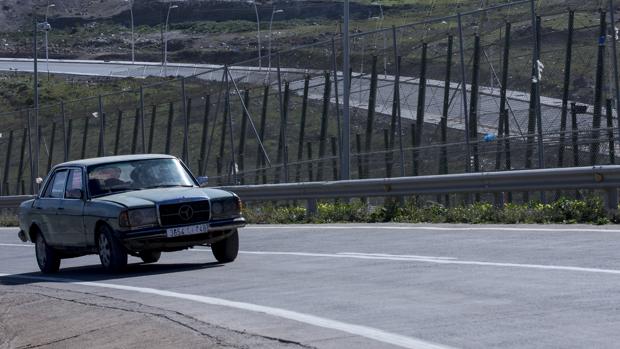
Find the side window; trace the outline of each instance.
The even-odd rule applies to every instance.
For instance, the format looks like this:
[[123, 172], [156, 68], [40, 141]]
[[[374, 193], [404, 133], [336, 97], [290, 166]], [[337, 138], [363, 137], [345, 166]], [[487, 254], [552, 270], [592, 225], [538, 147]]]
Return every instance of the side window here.
[[68, 178], [67, 183], [65, 194], [65, 198], [72, 199], [80, 199], [82, 196], [83, 190], [82, 175], [82, 171], [78, 169], [70, 170]]
[[47, 187], [45, 192], [44, 197], [49, 198], [63, 198], [67, 176], [67, 170], [63, 170], [55, 173], [53, 178], [50, 181]]

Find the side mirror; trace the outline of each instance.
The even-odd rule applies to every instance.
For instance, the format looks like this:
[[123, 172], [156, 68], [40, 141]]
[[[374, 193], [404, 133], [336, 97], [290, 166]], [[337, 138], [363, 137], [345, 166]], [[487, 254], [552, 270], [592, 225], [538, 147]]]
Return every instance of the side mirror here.
[[208, 177], [206, 176], [200, 176], [196, 178], [198, 183], [200, 187], [206, 187], [208, 184]]
[[66, 194], [66, 198], [71, 199], [81, 199], [84, 197], [84, 193], [82, 189], [76, 188], [77, 189], [72, 189], [67, 192]]

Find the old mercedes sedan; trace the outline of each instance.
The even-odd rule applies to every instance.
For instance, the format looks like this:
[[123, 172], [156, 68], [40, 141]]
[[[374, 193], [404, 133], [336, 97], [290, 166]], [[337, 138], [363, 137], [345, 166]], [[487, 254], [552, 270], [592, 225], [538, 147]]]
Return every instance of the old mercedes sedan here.
[[127, 264], [128, 255], [139, 257], [146, 263], [158, 262], [162, 252], [177, 251], [200, 245], [209, 245], [215, 258], [222, 263], [232, 262], [238, 254], [238, 228], [245, 226], [241, 200], [233, 193], [216, 189], [202, 188], [207, 179], [202, 177], [195, 178], [184, 164], [176, 157], [165, 155], [130, 155], [95, 158], [68, 162], [55, 166], [42, 183], [41, 190], [35, 198], [22, 203], [19, 208], [20, 240], [34, 242], [37, 262], [42, 272], [51, 273], [58, 271], [62, 259], [98, 253], [102, 266], [109, 271], [118, 271]]

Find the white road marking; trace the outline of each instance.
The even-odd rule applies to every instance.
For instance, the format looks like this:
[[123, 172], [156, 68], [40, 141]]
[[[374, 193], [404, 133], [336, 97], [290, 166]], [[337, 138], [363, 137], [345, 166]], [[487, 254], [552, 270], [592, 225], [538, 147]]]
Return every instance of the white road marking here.
[[[436, 257], [428, 256], [400, 255], [365, 253], [343, 252], [335, 254], [325, 253], [289, 252], [267, 251], [239, 251], [240, 254], [259, 255], [299, 256], [304, 257], [341, 258], [376, 260], [402, 261], [443, 264], [466, 265], [519, 268], [547, 270], [570, 271], [620, 275], [620, 270], [616, 269], [591, 268], [585, 267], [565, 266], [532, 264], [510, 263], [474, 261], [459, 260], [453, 257]], [[0, 246], [5, 246], [34, 247], [34, 245], [18, 244], [0, 244]], [[206, 249], [191, 249], [188, 251], [199, 252], [209, 252], [212, 250]]]
[[15, 247], [34, 247], [34, 244], [16, 244], [4, 243], [0, 243], [0, 246]]
[[402, 261], [442, 264], [467, 265], [520, 268], [546, 270], [570, 271], [620, 275], [620, 270], [567, 266], [528, 264], [490, 262], [478, 261], [469, 261], [453, 259], [449, 259], [445, 257], [436, 257], [420, 258], [412, 256], [406, 257], [399, 255], [371, 254], [355, 253], [340, 253], [336, 254], [320, 253], [292, 252], [247, 251], [241, 251], [238, 253], [260, 255], [277, 255], [290, 256], [313, 257], [340, 258], [368, 259], [379, 260]]
[[536, 232], [601, 232], [620, 233], [620, 229], [607, 229], [585, 228], [533, 228], [517, 226], [513, 227], [507, 227], [503, 226], [499, 227], [469, 226], [447, 227], [429, 226], [400, 226], [378, 225], [327, 225], [317, 224], [313, 225], [305, 224], [301, 225], [249, 225], [244, 229], [249, 230], [253, 229], [266, 230], [271, 230], [275, 229], [282, 230], [324, 229], [337, 230], [410, 230], [408, 231], [421, 230], [450, 231], [510, 231], [521, 232], [525, 231]]
[[291, 320], [315, 326], [343, 332], [367, 338], [384, 343], [412, 349], [449, 349], [450, 347], [429, 342], [419, 339], [396, 334], [365, 326], [346, 323], [335, 320], [278, 308], [265, 306], [249, 303], [232, 301], [224, 299], [169, 291], [150, 288], [121, 285], [107, 283], [91, 282], [62, 278], [39, 276], [13, 275], [0, 273], [0, 277], [34, 280], [45, 282], [59, 282], [85, 286], [121, 290], [181, 299], [211, 305], [220, 306], [261, 313]]

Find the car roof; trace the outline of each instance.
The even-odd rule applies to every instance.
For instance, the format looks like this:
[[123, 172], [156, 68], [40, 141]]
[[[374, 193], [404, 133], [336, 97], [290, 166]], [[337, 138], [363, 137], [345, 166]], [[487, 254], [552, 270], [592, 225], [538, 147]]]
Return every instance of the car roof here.
[[176, 159], [176, 157], [170, 155], [160, 154], [136, 154], [132, 155], [128, 155], [112, 156], [92, 158], [71, 161], [59, 164], [54, 167], [75, 166], [80, 166], [85, 167], [110, 163], [129, 161], [141, 160], [160, 159]]

